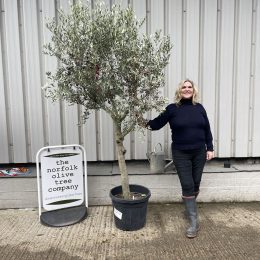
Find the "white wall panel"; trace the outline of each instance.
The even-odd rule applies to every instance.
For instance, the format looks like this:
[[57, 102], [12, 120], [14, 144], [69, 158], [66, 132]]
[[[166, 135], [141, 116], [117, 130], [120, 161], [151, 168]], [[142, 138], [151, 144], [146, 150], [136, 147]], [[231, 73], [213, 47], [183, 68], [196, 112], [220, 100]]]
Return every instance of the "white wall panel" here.
[[[142, 159], [146, 158], [147, 149], [148, 135], [147, 131], [146, 130], [144, 135], [137, 133], [136, 132], [132, 134], [132, 141], [133, 143], [131, 144], [132, 152], [131, 150], [132, 155], [132, 159]], [[132, 3], [137, 19], [138, 19], [142, 21], [145, 17], [146, 19], [146, 10], [147, 6], [146, 5], [146, 0], [133, 0]], [[145, 33], [146, 32], [147, 24], [147, 20], [146, 20], [143, 25], [141, 29], [141, 33]], [[149, 118], [149, 116], [145, 114], [145, 117]]]
[[181, 71], [181, 67], [180, 65], [182, 62], [182, 29], [182, 0], [171, 1], [171, 0], [169, 1], [168, 18], [169, 16], [168, 26], [168, 32], [174, 47], [172, 49], [170, 59], [168, 77], [169, 86], [168, 87], [168, 94], [170, 102], [173, 102], [176, 89], [178, 84], [182, 79]]
[[127, 8], [129, 4], [128, 5], [128, 0], [114, 0], [113, 3], [114, 4], [115, 4], [119, 5], [117, 4], [121, 5], [122, 8]]
[[[70, 0], [59, 0], [58, 4], [59, 2], [59, 8], [61, 9], [66, 13], [68, 13], [70, 8], [71, 2]], [[84, 2], [83, 0], [82, 2]]]
[[235, 107], [235, 148], [234, 146], [235, 157], [245, 157], [249, 156], [248, 152], [249, 132], [249, 111], [250, 105], [249, 101], [250, 89], [250, 70], [251, 48], [251, 34], [252, 12], [252, 1], [244, 0], [240, 0], [238, 3], [238, 9], [237, 16], [238, 24], [235, 26], [238, 26], [237, 47], [236, 77], [237, 76], [235, 84], [236, 84]]
[[22, 0], [22, 13], [23, 11], [22, 19], [24, 36], [25, 54], [25, 79], [27, 100], [28, 112], [28, 119], [29, 125], [28, 129], [29, 133], [28, 143], [29, 155], [30, 156], [29, 161], [34, 162], [37, 151], [44, 145], [44, 140], [42, 110], [41, 84], [40, 71], [39, 43], [38, 40], [38, 27], [36, 22], [38, 13], [36, 3], [34, 0]]
[[[0, 124], [1, 129], [0, 140], [0, 148], [1, 146], [0, 153], [0, 163], [4, 163], [9, 162], [8, 142], [7, 122], [6, 114], [7, 108], [5, 102], [5, 97], [4, 80], [3, 67], [2, 63], [3, 57], [2, 58], [2, 53], [0, 50]], [[2, 50], [1, 41], [1, 33], [0, 35], [0, 49], [1, 51]]]
[[7, 86], [9, 93], [9, 105], [10, 113], [9, 113], [11, 124], [11, 150], [13, 157], [10, 161], [17, 162], [23, 162], [28, 160], [27, 156], [25, 126], [24, 105], [21, 66], [20, 41], [19, 37], [19, 33], [18, 8], [16, 0], [9, 0], [5, 2], [5, 13], [6, 53]]
[[[52, 102], [48, 99], [46, 102], [46, 110], [45, 117], [47, 128], [47, 138], [46, 145], [60, 145], [62, 140], [61, 135], [61, 131], [60, 106], [59, 102]], [[43, 44], [48, 44], [51, 40], [51, 35], [50, 31], [46, 28], [46, 24], [49, 19], [55, 17], [55, 5], [54, 1], [42, 1], [43, 22], [42, 27], [43, 25]], [[55, 58], [50, 56], [44, 55], [44, 64], [45, 72], [51, 71], [52, 73], [57, 67], [57, 62]]]
[[187, 0], [186, 19], [187, 19], [186, 24], [187, 28], [186, 29], [186, 61], [185, 59], [186, 65], [186, 72], [185, 77], [189, 78], [194, 81], [198, 83], [199, 69], [199, 43], [200, 45], [199, 38], [199, 28], [200, 6], [200, 1], [198, 0]]
[[[155, 32], [161, 30], [161, 34], [163, 37], [164, 33], [164, 7], [165, 1], [157, 0], [151, 0], [151, 7], [150, 5], [151, 10], [150, 15], [151, 13], [150, 20], [150, 24], [151, 24], [150, 28], [150, 32], [151, 34], [155, 34]], [[163, 144], [164, 146], [165, 132], [164, 134], [165, 130], [164, 128], [160, 129], [161, 130], [151, 132], [151, 149], [153, 150], [155, 146], [159, 143]], [[155, 118], [160, 114], [156, 111], [152, 111], [151, 116], [151, 118]], [[165, 88], [164, 86], [160, 88], [160, 92], [161, 92], [163, 97], [165, 94]]]
[[216, 55], [217, 41], [217, 0], [208, 0], [202, 1], [201, 12], [201, 36], [200, 57], [201, 61], [200, 72], [200, 78], [199, 82], [200, 90], [201, 101], [207, 112], [211, 127], [212, 135], [215, 136], [215, 131], [214, 133], [215, 125], [215, 108], [216, 86], [216, 72], [217, 68], [216, 65], [217, 59]]
[[78, 144], [79, 142], [79, 127], [78, 106], [76, 105], [71, 105], [66, 102], [64, 102], [64, 123], [63, 127], [64, 135], [64, 143], [69, 144], [73, 144], [71, 143]]
[[[63, 138], [63, 142], [67, 144], [71, 144], [73, 143], [78, 144], [79, 142], [79, 128], [78, 123], [79, 125], [78, 110], [78, 106], [76, 105], [72, 105], [67, 102], [64, 102], [63, 105], [64, 112], [63, 123], [63, 134], [64, 134]], [[70, 1], [68, 0], [60, 0], [59, 3], [59, 8], [61, 8], [65, 13], [69, 13], [70, 7]]]
[[[182, 51], [183, 42], [182, 39], [183, 25], [182, 21], [183, 17], [182, 0], [178, 0], [174, 1], [169, 0], [168, 13], [168, 33], [172, 42], [174, 47], [172, 48], [169, 65], [168, 66], [168, 93], [169, 103], [173, 103], [174, 101], [175, 92], [177, 88], [179, 83], [182, 79], [182, 67], [181, 65], [183, 60]], [[169, 128], [168, 135], [168, 157], [171, 157], [171, 136], [172, 134]]]
[[100, 138], [98, 144], [98, 152], [99, 160], [115, 160], [116, 158], [115, 151], [114, 132], [113, 123], [111, 119], [110, 115], [103, 111], [99, 111], [98, 114], [99, 125], [99, 129], [98, 130], [100, 134]]
[[232, 90], [233, 90], [233, 70], [234, 40], [234, 11], [235, 9], [234, 0], [229, 1], [222, 1], [221, 14], [221, 29], [220, 56], [220, 68], [219, 85], [217, 86], [219, 90], [218, 103], [219, 101], [219, 111], [217, 120], [218, 128], [218, 134], [217, 138], [218, 142], [218, 156], [223, 157], [227, 157], [234, 156], [231, 149], [232, 145], [232, 102], [234, 94]]
[[96, 123], [96, 116], [97, 112], [94, 112], [90, 114], [89, 117], [86, 122], [82, 127], [83, 131], [83, 141], [81, 144], [85, 147], [87, 155], [87, 160], [92, 161], [94, 161], [98, 160], [97, 155], [97, 139], [101, 138], [100, 137], [98, 130], [97, 132]]
[[259, 85], [260, 79], [260, 58], [259, 60], [260, 54], [260, 5], [259, 1], [255, 1], [255, 7], [254, 12], [255, 18], [255, 22], [257, 22], [254, 27], [254, 34], [255, 34], [253, 38], [254, 39], [253, 43], [255, 47], [254, 58], [254, 62], [253, 66], [254, 70], [254, 79], [253, 84], [254, 88], [253, 97], [253, 118], [252, 122], [253, 126], [252, 137], [252, 156], [259, 156], [260, 152], [260, 122], [259, 118], [260, 104], [260, 89]]
[[[215, 143], [216, 157], [260, 157], [260, 124], [258, 119], [260, 88], [256, 85], [260, 80], [260, 65], [258, 57], [260, 57], [260, 9], [258, 0], [122, 0], [122, 8], [131, 3], [138, 19], [147, 19], [140, 33], [152, 33], [159, 29], [170, 36], [174, 46], [171, 53], [170, 63], [166, 71], [166, 87], [162, 90], [172, 103], [177, 85], [183, 78], [189, 77], [198, 84], [202, 103], [206, 109], [210, 121]], [[55, 17], [58, 13], [56, 8], [62, 7], [67, 12], [69, 8], [69, 0], [1, 0], [2, 11], [0, 15], [1, 22], [0, 43], [0, 103], [1, 144], [0, 163], [34, 161], [35, 153], [41, 146], [65, 143], [79, 143], [85, 146], [90, 161], [116, 159], [112, 119], [104, 111], [96, 111], [91, 114], [85, 125], [78, 125], [81, 109], [76, 105], [71, 107], [65, 102], [53, 103], [43, 97], [40, 86], [46, 82], [45, 72], [56, 70], [58, 64], [56, 59], [42, 54], [42, 45], [50, 41], [50, 33], [45, 26], [46, 18]], [[128, 135], [124, 143], [127, 150], [126, 159], [146, 159], [146, 152], [152, 149], [158, 142], [162, 143], [170, 156], [171, 133], [168, 128], [153, 133], [149, 132], [144, 136], [135, 132]], [[121, 0], [106, 0], [104, 4], [108, 6]], [[158, 116], [153, 112], [144, 116], [148, 118]]]
[[[132, 0], [132, 7], [136, 15], [137, 19], [142, 20], [145, 18], [146, 18], [146, 10], [147, 6], [146, 4], [146, 0]], [[140, 31], [142, 32], [140, 33], [144, 33], [146, 32], [147, 20], [145, 20], [144, 24]]]

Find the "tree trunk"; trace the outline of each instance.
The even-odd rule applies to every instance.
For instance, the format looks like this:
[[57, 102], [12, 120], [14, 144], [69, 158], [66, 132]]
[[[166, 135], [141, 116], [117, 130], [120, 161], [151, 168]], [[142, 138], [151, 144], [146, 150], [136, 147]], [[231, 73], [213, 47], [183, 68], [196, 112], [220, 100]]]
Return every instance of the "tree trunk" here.
[[130, 199], [130, 195], [129, 182], [128, 174], [125, 159], [125, 153], [126, 151], [124, 147], [123, 142], [124, 138], [121, 131], [121, 127], [120, 126], [116, 126], [116, 144], [118, 160], [121, 177], [121, 182], [123, 194], [124, 199]]

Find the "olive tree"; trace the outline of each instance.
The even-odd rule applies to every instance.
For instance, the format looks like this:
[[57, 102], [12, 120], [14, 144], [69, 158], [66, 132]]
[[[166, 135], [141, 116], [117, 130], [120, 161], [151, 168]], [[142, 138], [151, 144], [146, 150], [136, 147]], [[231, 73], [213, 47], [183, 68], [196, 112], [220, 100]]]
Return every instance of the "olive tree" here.
[[125, 158], [124, 137], [143, 123], [142, 118], [143, 113], [154, 109], [158, 112], [165, 103], [159, 89], [164, 86], [165, 68], [168, 62], [172, 46], [168, 37], [162, 36], [157, 32], [153, 35], [140, 34], [140, 28], [145, 22], [137, 20], [131, 7], [122, 10], [119, 5], [114, 5], [109, 10], [104, 4], [99, 3], [91, 9], [91, 3], [84, 5], [79, 3], [71, 6], [69, 14], [59, 10], [58, 19], [53, 19], [47, 23], [47, 27], [50, 31], [52, 36], [50, 42], [44, 46], [45, 54], [57, 57], [59, 67], [53, 72], [47, 72], [46, 96], [56, 100], [60, 99], [65, 100], [71, 104], [80, 104], [83, 108], [82, 118], [86, 119], [92, 110], [102, 109], [110, 115], [114, 124], [117, 153], [121, 177], [121, 182], [124, 198], [129, 198], [130, 193], [128, 176]]

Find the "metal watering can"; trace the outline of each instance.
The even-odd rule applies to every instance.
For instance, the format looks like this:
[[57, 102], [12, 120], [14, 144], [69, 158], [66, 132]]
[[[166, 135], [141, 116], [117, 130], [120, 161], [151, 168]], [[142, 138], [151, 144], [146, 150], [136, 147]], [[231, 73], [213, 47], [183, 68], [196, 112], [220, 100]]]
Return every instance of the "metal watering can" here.
[[[161, 143], [158, 143], [154, 148], [153, 152], [151, 152], [146, 154], [149, 162], [150, 164], [150, 173], [163, 173], [165, 170], [166, 161], [165, 160], [165, 153], [163, 152]], [[161, 150], [162, 151], [157, 151], [158, 144], [160, 146]]]

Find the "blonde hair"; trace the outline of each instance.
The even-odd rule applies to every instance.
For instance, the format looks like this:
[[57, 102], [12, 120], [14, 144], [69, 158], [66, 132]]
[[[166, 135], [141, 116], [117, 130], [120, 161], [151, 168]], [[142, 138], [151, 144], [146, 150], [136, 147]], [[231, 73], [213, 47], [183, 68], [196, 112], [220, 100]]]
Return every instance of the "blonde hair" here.
[[185, 82], [190, 82], [192, 86], [193, 90], [192, 102], [194, 106], [197, 102], [198, 104], [198, 89], [192, 80], [188, 79], [186, 79], [182, 81], [178, 84], [178, 88], [177, 88], [175, 93], [175, 97], [174, 99], [177, 105], [181, 105], [182, 94], [181, 93], [182, 88]]

